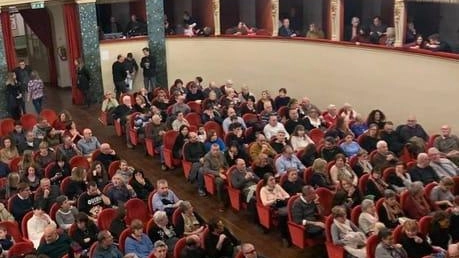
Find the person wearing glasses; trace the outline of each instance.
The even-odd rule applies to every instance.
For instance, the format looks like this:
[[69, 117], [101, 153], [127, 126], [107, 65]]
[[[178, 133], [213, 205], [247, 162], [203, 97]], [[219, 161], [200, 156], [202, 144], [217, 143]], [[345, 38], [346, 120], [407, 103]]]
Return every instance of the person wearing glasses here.
[[98, 233], [98, 243], [96, 248], [92, 257], [95, 258], [119, 258], [123, 257], [122, 253], [120, 251], [114, 243], [112, 234], [108, 230], [104, 230]]
[[253, 244], [249, 243], [244, 243], [242, 246], [241, 250], [243, 255], [243, 257], [248, 258], [264, 258], [264, 256], [258, 255], [256, 250]]

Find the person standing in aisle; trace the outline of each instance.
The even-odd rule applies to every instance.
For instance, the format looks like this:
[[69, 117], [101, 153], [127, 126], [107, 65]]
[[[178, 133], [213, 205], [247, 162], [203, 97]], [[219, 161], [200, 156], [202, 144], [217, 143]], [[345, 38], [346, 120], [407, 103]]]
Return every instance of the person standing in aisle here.
[[144, 82], [144, 86], [149, 92], [153, 91], [155, 87], [156, 75], [156, 60], [154, 56], [150, 53], [150, 49], [148, 48], [143, 48], [143, 52], [144, 56], [141, 60], [141, 66], [143, 70]]

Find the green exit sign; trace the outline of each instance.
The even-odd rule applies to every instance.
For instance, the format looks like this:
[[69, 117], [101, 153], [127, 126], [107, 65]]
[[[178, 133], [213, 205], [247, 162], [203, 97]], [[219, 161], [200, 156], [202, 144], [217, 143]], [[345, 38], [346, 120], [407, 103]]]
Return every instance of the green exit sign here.
[[35, 2], [31, 3], [31, 9], [41, 9], [45, 7], [44, 1], [37, 1], [39, 2]]

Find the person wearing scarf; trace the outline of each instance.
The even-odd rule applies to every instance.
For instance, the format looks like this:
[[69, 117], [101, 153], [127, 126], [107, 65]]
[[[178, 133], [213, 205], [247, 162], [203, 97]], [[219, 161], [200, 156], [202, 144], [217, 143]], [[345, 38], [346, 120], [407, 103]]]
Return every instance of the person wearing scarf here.
[[359, 217], [358, 221], [359, 227], [367, 236], [370, 236], [378, 233], [379, 229], [385, 227], [384, 224], [380, 223], [378, 219], [378, 215], [377, 214], [375, 205], [373, 201], [369, 199], [366, 199], [362, 201], [361, 206], [362, 212]]
[[424, 196], [423, 185], [421, 181], [417, 181], [412, 183], [408, 189], [408, 197], [404, 203], [403, 207], [402, 207], [405, 212], [408, 218], [415, 219], [417, 220], [424, 216], [428, 215], [431, 212], [429, 203], [427, 201]]
[[332, 215], [334, 219], [331, 228], [332, 241], [336, 245], [342, 246], [346, 252], [355, 257], [360, 258], [366, 258], [366, 238], [363, 232], [360, 231], [358, 227], [346, 218], [347, 214], [345, 208], [340, 206], [336, 206], [332, 208]]
[[350, 166], [346, 163], [346, 159], [345, 155], [341, 154], [337, 154], [335, 158], [335, 165], [332, 166], [330, 170], [330, 176], [332, 181], [335, 185], [339, 185], [339, 182], [344, 179], [349, 179], [351, 180], [353, 185], [357, 186], [358, 182], [358, 178], [357, 176]]
[[378, 238], [380, 242], [379, 243], [376, 248], [374, 257], [379, 258], [408, 258], [407, 252], [406, 252], [400, 244], [394, 242], [394, 239], [392, 233], [389, 229], [383, 229], [378, 232]]
[[381, 208], [377, 211], [379, 220], [381, 222], [388, 228], [393, 229], [398, 225], [402, 223], [400, 222], [407, 219], [403, 216], [405, 216], [400, 204], [396, 198], [396, 193], [392, 190], [388, 189], [384, 191], [384, 200]]
[[374, 196], [374, 200], [377, 200], [383, 197], [384, 192], [389, 186], [382, 178], [380, 170], [377, 169], [372, 171], [368, 180], [366, 184], [366, 195], [370, 195]]

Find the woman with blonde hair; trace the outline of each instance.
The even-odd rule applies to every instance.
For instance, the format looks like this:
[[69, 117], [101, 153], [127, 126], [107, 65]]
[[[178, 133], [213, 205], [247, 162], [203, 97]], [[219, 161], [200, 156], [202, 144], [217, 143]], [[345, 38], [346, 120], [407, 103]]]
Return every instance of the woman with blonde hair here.
[[311, 182], [309, 182], [309, 184], [316, 188], [319, 187], [324, 187], [334, 191], [335, 187], [331, 182], [331, 181], [327, 172], [327, 161], [321, 158], [317, 158], [319, 159], [314, 160], [312, 167], [313, 174], [311, 178]]
[[22, 156], [22, 158], [18, 165], [18, 168], [20, 176], [22, 176], [25, 174], [26, 168], [35, 164], [35, 162], [33, 158], [33, 151], [31, 150], [25, 150]]
[[78, 198], [79, 195], [86, 191], [86, 180], [87, 176], [86, 171], [84, 168], [80, 167], [74, 167], [72, 170], [70, 178], [70, 182], [64, 194], [70, 199], [73, 199]]
[[44, 84], [39, 75], [37, 71], [32, 71], [30, 77], [31, 80], [29, 81], [27, 86], [28, 88], [28, 99], [29, 103], [32, 100], [33, 105], [37, 114], [41, 114], [40, 113], [42, 109], [42, 105], [44, 94]]
[[16, 79], [16, 74], [13, 72], [9, 72], [7, 75], [7, 79], [5, 83], [6, 85], [6, 91], [5, 91], [7, 102], [7, 109], [11, 117], [15, 120], [19, 120], [21, 116], [21, 111], [22, 103], [24, 102], [21, 88]]
[[428, 242], [427, 237], [420, 232], [418, 223], [414, 220], [408, 220], [404, 222], [401, 235], [399, 242], [407, 252], [409, 258], [414, 258], [431, 257], [442, 258], [446, 257], [446, 251], [439, 247], [433, 246]]

